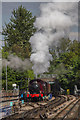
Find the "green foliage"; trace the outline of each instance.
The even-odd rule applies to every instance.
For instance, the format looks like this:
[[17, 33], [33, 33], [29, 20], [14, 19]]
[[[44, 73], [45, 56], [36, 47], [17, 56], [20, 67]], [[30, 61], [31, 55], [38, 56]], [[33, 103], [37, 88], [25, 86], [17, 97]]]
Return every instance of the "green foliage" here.
[[[9, 67], [7, 67], [7, 76], [8, 86], [8, 91], [10, 89], [14, 89], [12, 88], [12, 84], [16, 83], [18, 87], [19, 85], [20, 89], [26, 89], [28, 85], [28, 78], [32, 79], [30, 80], [34, 79], [34, 74], [32, 70], [25, 71], [21, 71], [15, 70]], [[5, 90], [6, 88], [6, 68], [4, 67], [3, 66], [2, 73], [2, 88], [3, 86]]]
[[64, 53], [67, 51], [68, 51], [69, 46], [71, 42], [69, 38], [64, 39], [66, 38], [61, 38], [63, 39], [59, 40], [57, 50], [59, 53], [59, 54]]
[[[57, 46], [58, 50], [57, 51], [58, 57], [57, 57], [54, 59], [53, 60], [51, 63], [51, 65], [49, 69], [49, 73], [57, 74], [57, 79], [58, 77], [61, 87], [63, 87], [65, 89], [69, 89], [67, 88], [71, 89], [71, 92], [73, 92], [74, 85], [77, 84], [77, 86], [80, 82], [79, 83], [80, 77], [80, 42], [75, 40], [73, 42], [68, 39], [62, 39], [60, 42], [59, 46]], [[53, 57], [56, 53], [53, 53], [55, 54], [52, 54]]]
[[16, 53], [17, 56], [26, 58], [29, 57], [30, 57], [31, 51], [31, 47], [29, 41], [30, 37], [35, 33], [36, 29], [34, 27], [35, 17], [33, 17], [31, 12], [27, 10], [22, 6], [22, 5], [17, 8], [19, 9], [13, 10], [11, 18], [10, 17], [10, 22], [7, 24], [4, 25], [7, 27], [3, 28], [3, 32], [1, 33], [4, 35], [5, 45], [7, 42], [7, 47], [12, 53]]
[[3, 48], [1, 51], [2, 53], [2, 58], [7, 59], [9, 55], [9, 52], [7, 51]]
[[[10, 21], [7, 25], [6, 23], [5, 26], [3, 29], [2, 33], [4, 36], [5, 45], [2, 49], [2, 58], [4, 59], [8, 59], [8, 56], [12, 54], [15, 55], [16, 55], [24, 60], [25, 58], [29, 58], [31, 53], [31, 47], [29, 41], [30, 37], [35, 33], [36, 29], [34, 26], [34, 23], [36, 18], [34, 15], [33, 17], [31, 12], [27, 10], [21, 5], [22, 6], [19, 6], [16, 10], [15, 8], [12, 12], [12, 15], [10, 19]], [[32, 70], [28, 70], [27, 72], [27, 70], [23, 71], [19, 70], [15, 70], [11, 68], [8, 65], [7, 70], [7, 75], [8, 85], [8, 89], [12, 89], [12, 84], [15, 83], [18, 85], [19, 85], [20, 89], [26, 89], [26, 88], [28, 85], [28, 78], [32, 79], [34, 78], [34, 74]], [[3, 86], [6, 90], [6, 69], [4, 66], [2, 69], [2, 88]]]
[[27, 72], [28, 78], [33, 79], [34, 79], [35, 76], [32, 70], [28, 70]]

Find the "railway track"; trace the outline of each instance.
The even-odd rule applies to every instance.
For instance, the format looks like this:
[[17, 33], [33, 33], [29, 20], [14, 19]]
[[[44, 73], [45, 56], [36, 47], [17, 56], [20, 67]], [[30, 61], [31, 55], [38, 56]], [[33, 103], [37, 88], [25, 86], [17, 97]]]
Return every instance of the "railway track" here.
[[36, 103], [31, 103], [33, 104], [29, 103], [30, 108], [31, 107], [33, 108], [30, 110], [26, 110], [22, 112], [19, 112], [15, 114], [2, 119], [3, 120], [18, 120], [19, 119], [24, 120], [26, 117], [26, 119], [29, 118], [36, 118], [34, 117], [39, 116], [40, 112], [44, 111], [42, 112], [45, 113], [45, 108], [47, 110], [49, 106], [49, 109], [51, 105], [52, 107], [52, 104], [58, 103], [63, 97], [59, 96], [61, 97], [58, 97], [55, 99], [51, 101], [48, 101], [46, 105], [41, 105], [40, 103], [38, 107], [34, 107], [34, 104]]
[[[74, 99], [70, 101], [68, 103], [65, 103], [54, 110], [51, 114], [50, 113], [48, 113], [48, 118], [53, 118], [51, 120], [68, 120], [70, 118], [71, 119], [74, 120], [75, 117], [77, 118], [78, 117], [78, 112], [80, 112], [80, 111], [77, 110], [79, 109], [80, 106], [80, 98], [76, 100], [76, 99]], [[77, 108], [75, 109], [75, 107]], [[75, 110], [76, 110], [76, 111]], [[80, 116], [79, 116], [80, 117]], [[73, 118], [73, 119], [72, 118]]]
[[[41, 118], [41, 116], [47, 112], [49, 110], [54, 109], [52, 108], [61, 104], [66, 101], [66, 98], [63, 96], [59, 96], [61, 97], [58, 97], [54, 100], [47, 103], [47, 104], [42, 106], [42, 105], [39, 107], [31, 110], [23, 113], [21, 116], [22, 117], [18, 116], [21, 118], [25, 119], [23, 118], [29, 118], [27, 119], [32, 118]], [[18, 117], [17, 116], [17, 118], [18, 118]]]
[[76, 98], [72, 96], [69, 96], [69, 101], [66, 100], [68, 99], [64, 96], [60, 96], [51, 101], [49, 101], [46, 103], [48, 104], [42, 105], [38, 103], [36, 103], [37, 105], [37, 107], [35, 107], [35, 103], [30, 103], [29, 105], [33, 107], [33, 109], [29, 110], [26, 111], [22, 113], [18, 113], [12, 116], [13, 117], [9, 117], [5, 119], [2, 120], [17, 120], [21, 119], [19, 120], [35, 119], [36, 118], [37, 120], [37, 118], [41, 120], [42, 120], [50, 118], [52, 120], [58, 120], [56, 119], [64, 120], [66, 117], [67, 115], [69, 119], [69, 114], [72, 109], [75, 108], [72, 106], [75, 106], [80, 103], [80, 99], [79, 97], [76, 101]]

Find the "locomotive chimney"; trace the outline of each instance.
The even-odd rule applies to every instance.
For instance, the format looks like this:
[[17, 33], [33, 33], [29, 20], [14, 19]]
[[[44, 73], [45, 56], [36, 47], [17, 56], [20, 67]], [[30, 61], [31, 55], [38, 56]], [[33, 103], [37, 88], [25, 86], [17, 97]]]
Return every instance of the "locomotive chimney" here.
[[37, 79], [37, 74], [35, 74], [35, 78]]

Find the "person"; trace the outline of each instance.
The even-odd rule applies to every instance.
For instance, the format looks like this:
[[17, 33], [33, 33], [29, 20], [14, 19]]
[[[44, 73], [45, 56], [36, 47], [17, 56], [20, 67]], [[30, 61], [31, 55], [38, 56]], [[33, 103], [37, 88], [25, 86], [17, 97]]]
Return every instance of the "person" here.
[[19, 105], [20, 109], [21, 112], [21, 106], [22, 108], [21, 104], [21, 101], [19, 101]]
[[49, 93], [48, 98], [49, 100], [52, 99], [52, 93]]
[[14, 101], [13, 106], [13, 108], [15, 114], [15, 109], [16, 105]]

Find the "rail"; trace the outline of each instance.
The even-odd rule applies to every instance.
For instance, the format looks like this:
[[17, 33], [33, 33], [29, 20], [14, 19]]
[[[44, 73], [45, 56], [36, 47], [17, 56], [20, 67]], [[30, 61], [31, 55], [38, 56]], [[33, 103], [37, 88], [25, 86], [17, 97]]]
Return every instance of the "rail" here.
[[[68, 114], [70, 114], [70, 113], [73, 109], [77, 105], [80, 100], [80, 99], [77, 100], [74, 100], [68, 104], [67, 106], [62, 109], [62, 110], [60, 110], [60, 112], [57, 113], [57, 115], [55, 115], [55, 117], [54, 116], [52, 120], [55, 120], [56, 119], [64, 120], [65, 118], [67, 118]], [[62, 117], [60, 117], [62, 115]], [[67, 112], [66, 111], [67, 111]], [[64, 114], [65, 113], [65, 114]], [[63, 115], [62, 114], [63, 114]]]

